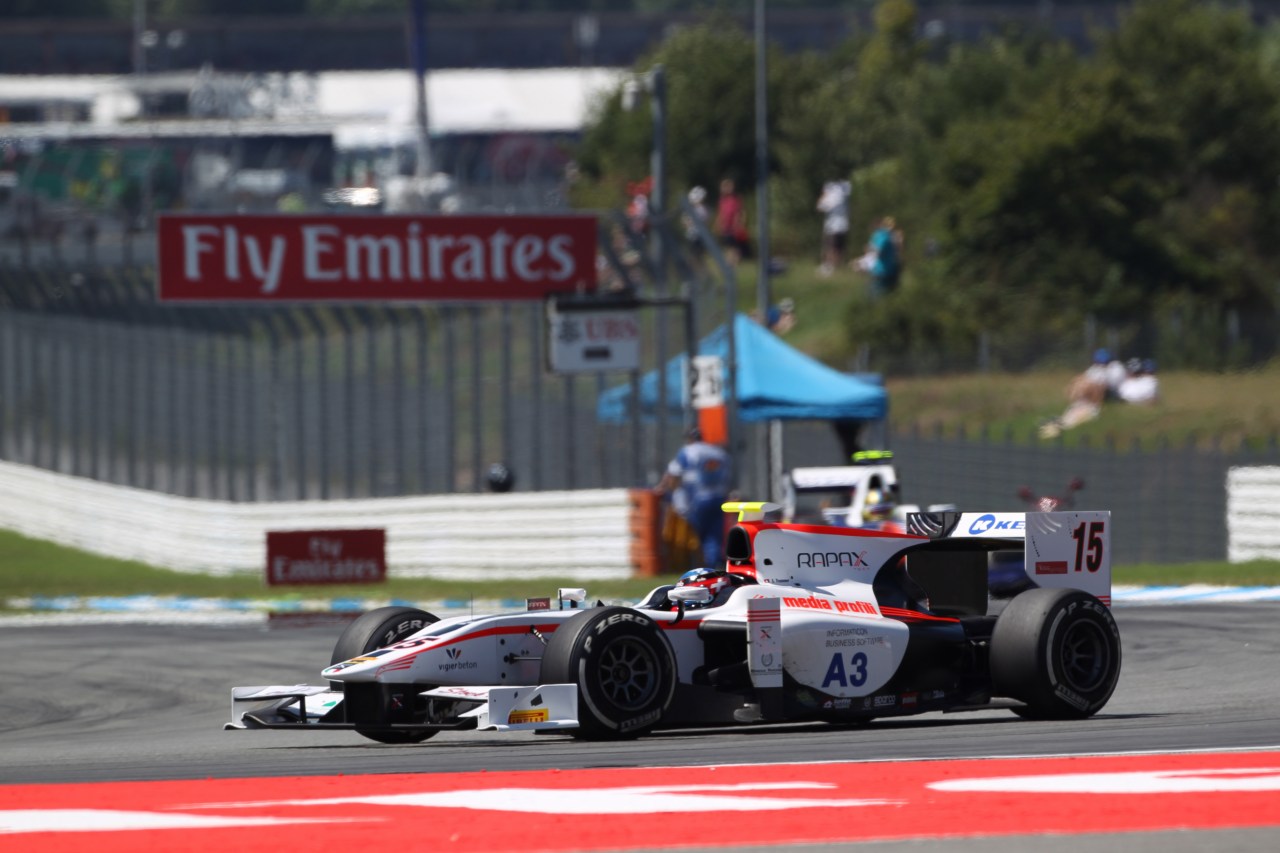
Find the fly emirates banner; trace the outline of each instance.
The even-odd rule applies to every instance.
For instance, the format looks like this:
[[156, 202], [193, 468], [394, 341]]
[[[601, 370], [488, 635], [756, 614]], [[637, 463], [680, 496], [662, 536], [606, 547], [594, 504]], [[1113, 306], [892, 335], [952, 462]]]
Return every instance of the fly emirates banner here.
[[268, 215], [199, 215], [165, 214], [158, 218], [158, 294], [160, 301], [417, 300], [492, 300], [541, 299], [553, 293], [595, 290], [596, 220], [590, 216]]

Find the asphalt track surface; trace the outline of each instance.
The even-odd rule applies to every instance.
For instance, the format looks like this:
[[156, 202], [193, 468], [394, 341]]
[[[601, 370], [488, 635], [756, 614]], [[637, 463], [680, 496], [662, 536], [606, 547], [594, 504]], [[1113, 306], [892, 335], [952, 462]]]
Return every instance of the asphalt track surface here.
[[[1029, 722], [1001, 709], [881, 720], [863, 729], [822, 725], [778, 725], [657, 733], [629, 743], [584, 743], [559, 735], [448, 732], [417, 746], [375, 744], [352, 732], [225, 732], [231, 686], [317, 682], [340, 628], [332, 626], [280, 629], [140, 625], [0, 628], [6, 682], [0, 695], [0, 784], [453, 772], [888, 760], [1267, 749], [1280, 748], [1280, 603], [1119, 608], [1115, 612], [1125, 648], [1121, 681], [1109, 705], [1093, 719], [1077, 722]], [[1280, 849], [1280, 827], [1203, 832], [1141, 833], [1122, 841], [1132, 852], [1206, 849], [1256, 851]], [[998, 851], [1026, 849], [1027, 838], [880, 842], [858, 845], [859, 851]], [[1118, 837], [1089, 835], [1035, 840], [1040, 850], [1084, 851], [1116, 849]]]

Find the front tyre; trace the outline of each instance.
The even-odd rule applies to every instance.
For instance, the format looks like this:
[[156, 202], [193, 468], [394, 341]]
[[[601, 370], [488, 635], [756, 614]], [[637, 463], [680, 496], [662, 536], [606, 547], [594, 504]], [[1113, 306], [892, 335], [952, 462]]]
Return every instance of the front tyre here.
[[606, 607], [591, 609], [564, 622], [551, 637], [543, 655], [540, 678], [543, 684], [577, 683], [579, 698], [579, 726], [574, 736], [590, 739], [615, 739], [634, 738], [649, 731], [659, 723], [671, 702], [676, 682], [674, 655], [662, 630], [654, 621], [643, 614], [627, 607]]
[[[438, 621], [438, 617], [426, 611], [404, 606], [387, 606], [364, 613], [347, 626], [335, 645], [329, 665], [336, 664], [402, 641], [428, 625]], [[357, 733], [377, 742], [392, 744], [419, 743], [435, 734], [435, 730], [415, 731], [366, 729], [356, 728]], [[329, 682], [333, 690], [343, 691], [342, 682]]]
[[404, 606], [388, 606], [366, 612], [350, 623], [340, 636], [333, 650], [330, 665], [336, 664], [384, 647], [400, 642], [428, 625], [438, 621], [438, 617], [426, 611]]
[[994, 693], [1022, 701], [1026, 705], [1014, 712], [1031, 719], [1081, 719], [1093, 715], [1105, 705], [1115, 689], [1121, 666], [1121, 646], [1117, 625], [1108, 608], [1092, 595], [1072, 589], [1034, 589], [1015, 596], [996, 621], [990, 645], [990, 668]]

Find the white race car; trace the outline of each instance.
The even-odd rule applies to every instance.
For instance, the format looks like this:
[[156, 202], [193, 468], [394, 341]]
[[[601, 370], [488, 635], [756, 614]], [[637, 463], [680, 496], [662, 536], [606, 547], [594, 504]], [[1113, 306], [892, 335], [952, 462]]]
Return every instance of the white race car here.
[[[385, 743], [418, 742], [447, 729], [523, 730], [562, 729], [582, 738], [630, 738], [660, 727], [809, 720], [849, 724], [922, 712], [1002, 706], [1028, 718], [1087, 718], [1103, 707], [1116, 687], [1122, 648], [1110, 607], [1110, 512], [916, 513], [908, 517], [905, 532], [775, 522], [781, 506], [737, 502], [724, 507], [740, 514], [726, 541], [727, 570], [696, 570], [676, 585], [660, 586], [637, 605], [586, 607], [583, 590], [560, 590], [558, 610], [549, 599], [531, 599], [526, 612], [441, 619], [410, 607], [384, 607], [358, 617], [338, 639], [323, 685], [234, 687], [230, 729], [350, 729]], [[995, 605], [987, 590], [987, 553], [1023, 549], [1028, 590]]]

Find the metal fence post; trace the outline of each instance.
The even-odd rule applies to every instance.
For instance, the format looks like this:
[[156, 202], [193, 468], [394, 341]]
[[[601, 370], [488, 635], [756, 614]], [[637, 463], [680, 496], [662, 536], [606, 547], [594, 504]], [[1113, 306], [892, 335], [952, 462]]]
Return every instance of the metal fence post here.
[[[80, 476], [80, 431], [79, 426], [84, 420], [81, 410], [81, 402], [83, 398], [83, 378], [80, 374], [83, 348], [74, 346], [69, 339], [63, 349], [65, 356], [66, 420], [67, 464], [66, 470], [74, 476]], [[74, 332], [79, 332], [80, 320], [73, 320], [70, 324]], [[0, 423], [3, 423], [3, 409], [0, 403]], [[0, 456], [4, 455], [0, 445]], [[74, 336], [79, 339], [79, 333]]]
[[406, 432], [404, 403], [407, 393], [405, 374], [403, 344], [403, 312], [397, 312], [390, 317], [389, 327], [391, 335], [392, 357], [391, 378], [392, 426], [392, 477], [394, 495], [407, 495], [406, 472], [409, 462], [405, 438]]
[[268, 500], [283, 500], [283, 392], [281, 386], [281, 344], [280, 335], [273, 322], [271, 313], [264, 313], [259, 319], [267, 340], [267, 387], [265, 397], [267, 432], [267, 481], [266, 496]]
[[419, 462], [419, 480], [416, 491], [427, 492], [430, 488], [430, 458], [427, 439], [430, 434], [430, 394], [429, 327], [426, 306], [417, 306], [413, 311], [418, 334], [417, 355], [418, 429], [414, 437], [415, 448]]
[[471, 343], [471, 428], [472, 472], [473, 492], [482, 490], [484, 481], [483, 464], [483, 388], [482, 380], [483, 350], [481, 339], [480, 308], [470, 305], [467, 310], [468, 324]]
[[454, 433], [458, 423], [457, 412], [456, 368], [455, 348], [456, 344], [456, 332], [454, 325], [457, 315], [457, 311], [452, 305], [442, 308], [443, 342], [444, 346], [443, 361], [444, 401], [445, 417], [442, 441], [442, 452], [445, 468], [444, 490], [449, 493], [457, 489]]
[[[345, 489], [344, 497], [353, 498], [356, 494], [356, 469], [354, 447], [356, 428], [355, 422], [357, 407], [355, 396], [357, 384], [355, 329], [352, 321], [353, 309], [343, 306], [334, 309], [333, 314], [341, 330], [343, 355], [342, 396], [342, 433], [336, 441], [342, 452]], [[321, 420], [327, 420], [327, 413], [322, 412]]]
[[[0, 459], [12, 459], [11, 443], [13, 434], [13, 421], [17, 418], [12, 404], [15, 396], [12, 374], [14, 363], [13, 353], [16, 322], [11, 312], [0, 312]], [[0, 292], [0, 307], [8, 308], [7, 299]]]
[[529, 309], [529, 324], [531, 388], [531, 408], [530, 463], [531, 487], [536, 490], [541, 488], [544, 481], [543, 463], [544, 459], [543, 418], [543, 373], [545, 361], [543, 334], [545, 326], [545, 317], [540, 302]]
[[48, 319], [44, 318], [40, 324], [39, 342], [44, 357], [42, 375], [37, 379], [41, 387], [39, 398], [42, 402], [44, 429], [37, 432], [43, 433], [43, 452], [40, 457], [39, 465], [47, 469], [56, 470], [60, 444], [60, 435], [58, 427], [58, 402], [60, 385], [57, 374], [57, 354], [58, 344]]
[[311, 326], [315, 334], [316, 366], [316, 379], [314, 386], [316, 390], [318, 415], [316, 419], [318, 458], [319, 498], [327, 501], [331, 495], [329, 445], [330, 431], [328, 427], [330, 413], [329, 408], [327, 329], [312, 307], [305, 307], [299, 311]]
[[513, 444], [512, 435], [513, 431], [512, 382], [512, 345], [513, 327], [510, 304], [504, 302], [500, 307], [500, 345], [501, 349], [499, 383], [499, 404], [501, 431], [501, 457], [504, 464], [513, 465]]
[[[294, 393], [294, 429], [282, 431], [282, 435], [289, 435], [294, 442], [295, 484], [295, 495], [299, 501], [307, 498], [307, 476], [306, 453], [308, 444], [306, 434], [306, 410], [303, 355], [303, 349], [305, 330], [292, 311], [282, 310], [277, 315], [283, 322], [291, 338], [291, 350], [294, 361], [295, 386]], [[283, 445], [280, 449], [280, 458], [283, 463]]]
[[[368, 472], [368, 495], [380, 495], [379, 483], [379, 463], [381, 456], [379, 451], [378, 428], [382, 420], [376, 404], [379, 398], [378, 389], [378, 359], [377, 346], [378, 324], [374, 309], [356, 308], [356, 315], [365, 323], [364, 334], [366, 349], [366, 368], [365, 375], [367, 431], [363, 445], [365, 449], [364, 462]], [[356, 446], [355, 435], [348, 438], [352, 446]]]
[[[213, 366], [215, 375], [220, 372], [222, 376], [221, 401], [223, 411], [221, 443], [221, 474], [223, 499], [230, 501], [235, 500], [234, 487], [234, 424], [236, 410], [234, 388], [234, 367], [232, 337], [224, 327], [214, 338], [215, 345]], [[217, 355], [221, 352], [221, 371], [217, 365]]]
[[244, 460], [245, 484], [245, 500], [252, 502], [258, 501], [260, 450], [259, 431], [254, 428], [259, 421], [258, 392], [260, 382], [258, 366], [258, 350], [256, 333], [253, 317], [245, 312], [239, 323], [237, 340], [240, 344], [242, 371], [240, 384], [243, 390], [243, 407], [244, 415], [241, 420], [242, 427], [240, 443]]
[[576, 447], [577, 443], [574, 420], [575, 402], [574, 404], [575, 376], [567, 373], [563, 378], [564, 400], [563, 412], [564, 416], [564, 425], [565, 481], [562, 487], [566, 489], [573, 489], [577, 487]]

